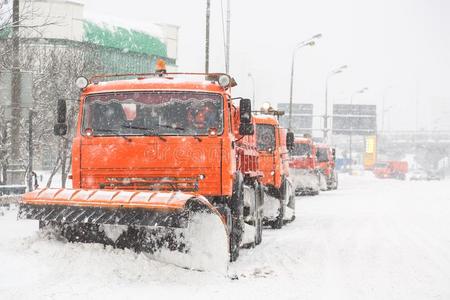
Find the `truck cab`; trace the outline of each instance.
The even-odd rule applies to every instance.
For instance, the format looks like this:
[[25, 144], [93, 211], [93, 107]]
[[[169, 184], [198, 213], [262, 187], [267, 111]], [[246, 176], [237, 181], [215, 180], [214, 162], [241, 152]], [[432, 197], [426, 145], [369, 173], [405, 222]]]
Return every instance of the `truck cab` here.
[[375, 164], [373, 171], [374, 175], [378, 178], [393, 178], [397, 179], [404, 180], [406, 179], [406, 175], [408, 171], [408, 163], [405, 161], [380, 161]]
[[303, 138], [295, 138], [294, 146], [290, 153], [291, 157], [289, 165], [294, 184], [296, 195], [318, 195], [320, 188], [320, 177], [317, 158], [317, 149], [315, 144], [311, 138], [305, 137]]
[[[239, 248], [244, 245], [257, 245], [262, 241], [263, 196], [256, 139], [254, 135], [255, 125], [252, 116], [250, 99], [239, 98], [239, 105], [234, 105], [230, 90], [236, 83], [228, 74], [169, 73], [161, 72], [131, 76], [117, 75], [94, 76], [81, 89], [80, 110], [72, 148], [72, 176], [74, 189], [85, 190], [117, 190], [131, 197], [121, 207], [131, 207], [137, 191], [162, 192], [161, 199], [151, 199], [159, 210], [186, 210], [186, 195], [200, 195], [208, 200], [211, 212], [218, 212], [227, 228], [230, 244], [230, 258], [233, 262], [239, 254]], [[58, 122], [53, 129], [56, 135], [65, 135], [67, 130], [65, 122], [65, 101], [58, 101]], [[94, 203], [85, 202], [86, 206], [99, 207], [98, 201]], [[64, 199], [64, 205], [71, 205], [70, 199]], [[173, 193], [170, 199], [163, 193]]]
[[330, 190], [337, 189], [338, 185], [338, 177], [337, 173], [335, 169], [335, 149], [331, 148], [328, 144], [317, 144], [317, 151], [316, 155], [317, 157], [318, 165], [321, 176], [321, 181], [325, 183], [322, 187], [323, 190]]
[[280, 126], [279, 122], [274, 116], [266, 115], [256, 115], [254, 118], [256, 125], [256, 132], [257, 148], [259, 155], [259, 167], [263, 175], [261, 181], [264, 186], [266, 194], [264, 204], [264, 223], [275, 228], [281, 228], [285, 222], [292, 221], [295, 217], [295, 201], [292, 184], [289, 173], [289, 154], [287, 142], [289, 138], [286, 129]]

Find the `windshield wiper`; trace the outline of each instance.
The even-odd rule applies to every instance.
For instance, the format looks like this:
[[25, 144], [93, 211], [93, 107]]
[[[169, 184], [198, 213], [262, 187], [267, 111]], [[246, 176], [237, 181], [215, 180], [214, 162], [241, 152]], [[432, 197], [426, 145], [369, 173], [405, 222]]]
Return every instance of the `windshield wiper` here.
[[132, 141], [131, 139], [126, 136], [122, 135], [119, 134], [118, 130], [108, 129], [95, 129], [93, 130], [94, 136], [96, 132], [114, 133], [115, 135], [113, 136], [118, 136], [125, 139], [126, 140], [130, 142], [131, 141]]
[[[120, 126], [123, 128], [132, 129], [143, 130], [145, 136], [156, 136], [160, 139], [164, 141], [166, 141], [166, 139], [160, 135], [156, 134], [155, 133], [155, 129], [153, 128], [142, 127], [138, 126], [128, 125], [124, 125]], [[159, 126], [157, 127], [161, 127], [163, 126]]]
[[[129, 125], [123, 125], [120, 127], [124, 128], [135, 129], [141, 130], [154, 132], [153, 131], [156, 129], [152, 128], [144, 127]], [[175, 127], [168, 125], [156, 125], [156, 127], [161, 128], [175, 129], [176, 130], [184, 131], [185, 129], [181, 127]]]
[[175, 127], [168, 125], [158, 125], [158, 127], [173, 129], [183, 131], [185, 131], [185, 129], [181, 127], [176, 127], [175, 125]]
[[[138, 126], [128, 125], [123, 124], [125, 125], [122, 125], [122, 128], [134, 129], [141, 130], [145, 131], [144, 135], [149, 136], [156, 136], [160, 138], [161, 140], [166, 141], [166, 140], [163, 136], [155, 134], [155, 128], [150, 128]], [[181, 127], [176, 127], [169, 125], [159, 124], [155, 127], [161, 128], [165, 128], [177, 130], [181, 131], [185, 131], [185, 128]], [[193, 135], [192, 136], [192, 137], [200, 142], [202, 142], [202, 140], [199, 136]]]

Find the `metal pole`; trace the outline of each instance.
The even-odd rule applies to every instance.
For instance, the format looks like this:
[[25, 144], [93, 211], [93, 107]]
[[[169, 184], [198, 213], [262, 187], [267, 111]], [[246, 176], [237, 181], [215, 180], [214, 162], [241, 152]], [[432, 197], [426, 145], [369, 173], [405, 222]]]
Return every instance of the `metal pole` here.
[[253, 104], [253, 109], [256, 110], [256, 106], [255, 89], [255, 81], [253, 75], [250, 73], [248, 73], [248, 77], [250, 77], [252, 81], [252, 86], [253, 90], [252, 91], [253, 102], [252, 106]]
[[33, 135], [32, 124], [33, 116], [33, 112], [30, 108], [29, 112], [28, 125], [28, 175], [27, 179], [28, 185], [28, 191], [32, 191], [33, 189], [33, 173], [32, 175], [33, 169], [33, 154], [34, 156], [33, 149]]
[[293, 82], [294, 74], [295, 56], [295, 49], [292, 55], [291, 66], [290, 86], [290, 90], [289, 107], [289, 120], [288, 127], [289, 131], [292, 131], [292, 115], [293, 97]]
[[[351, 110], [350, 123], [350, 127], [349, 142], [349, 146], [350, 164], [350, 175], [352, 172], [353, 161], [352, 156], [352, 144], [353, 126], [353, 120], [352, 115], [353, 117], [353, 113]], [[350, 101], [351, 109], [353, 104], [353, 99], [356, 94], [361, 94], [367, 91], [367, 87], [364, 88], [355, 92], [351, 95]]]
[[324, 132], [323, 134], [325, 144], [327, 142], [328, 134], [328, 81], [331, 76], [332, 75], [329, 75], [326, 80], [325, 97], [324, 123]]
[[230, 35], [231, 15], [231, 1], [229, 0], [227, 0], [227, 24], [226, 43], [226, 71], [227, 75], [229, 73], [230, 65]]
[[296, 51], [303, 47], [308, 46], [314, 46], [315, 44], [315, 40], [322, 38], [322, 34], [316, 34], [310, 38], [299, 43], [294, 49], [292, 54], [291, 65], [290, 87], [289, 106], [289, 113], [288, 128], [290, 132], [292, 129], [292, 115], [293, 95], [293, 81], [294, 77], [295, 57]]
[[210, 0], [207, 0], [206, 15], [206, 25], [205, 44], [205, 73], [208, 73], [209, 71], [209, 53], [210, 33]]
[[385, 106], [385, 102], [389, 91], [392, 87], [393, 86], [388, 86], [385, 90], [383, 95], [382, 104], [381, 124], [381, 132], [385, 131], [384, 130], [385, 114], [386, 110]]
[[351, 126], [351, 128], [349, 138], [349, 152], [350, 164], [349, 173], [352, 174], [353, 159], [352, 156], [352, 130], [353, 130]]
[[253, 87], [253, 91], [252, 95], [253, 99], [253, 107], [256, 108], [256, 104], [255, 89], [255, 81], [253, 77], [252, 76]]
[[20, 157], [20, 120], [21, 116], [20, 101], [21, 101], [20, 96], [21, 92], [20, 87], [21, 78], [20, 69], [20, 48], [19, 25], [20, 19], [19, 0], [14, 0], [13, 5], [12, 34], [12, 66], [11, 99], [11, 112], [12, 116], [11, 129], [11, 159], [13, 164], [19, 163], [17, 161]]
[[[352, 142], [353, 124], [353, 119], [351, 115], [350, 118], [350, 126], [349, 143], [349, 152], [350, 164], [349, 173], [352, 174], [353, 159], [352, 156]], [[353, 98], [357, 92], [356, 92], [351, 95], [350, 102], [351, 108], [353, 104]], [[352, 114], [352, 111], [351, 112]]]

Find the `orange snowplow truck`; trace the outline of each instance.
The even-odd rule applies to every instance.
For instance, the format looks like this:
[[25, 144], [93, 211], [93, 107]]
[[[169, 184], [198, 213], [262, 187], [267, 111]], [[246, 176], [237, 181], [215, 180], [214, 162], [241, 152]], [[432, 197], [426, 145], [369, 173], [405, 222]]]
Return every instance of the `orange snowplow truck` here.
[[397, 179], [404, 180], [406, 179], [406, 175], [408, 171], [408, 162], [406, 161], [388, 161], [386, 162], [377, 162], [374, 167], [373, 172], [377, 178], [393, 178]]
[[316, 155], [319, 168], [320, 172], [320, 180], [321, 190], [325, 191], [326, 190], [336, 190], [338, 187], [338, 176], [335, 167], [336, 153], [335, 149], [326, 144], [316, 144], [317, 150]]
[[[160, 70], [155, 73], [143, 74], [108, 75], [94, 77], [89, 80], [78, 78], [77, 85], [81, 88], [80, 111], [72, 148], [72, 165], [73, 189], [41, 189], [25, 194], [21, 200], [19, 218], [38, 219], [41, 227], [56, 227], [68, 241], [95, 242], [152, 253], [162, 247], [183, 252], [189, 251], [189, 241], [182, 240], [186, 235], [178, 230], [188, 228], [193, 215], [201, 213], [216, 216], [222, 223], [229, 240], [229, 251], [231, 262], [239, 256], [239, 249], [244, 243], [259, 244], [262, 238], [263, 194], [260, 178], [250, 99], [231, 99], [230, 89], [237, 83], [228, 74], [170, 73]], [[58, 121], [54, 129], [55, 135], [64, 136], [67, 130], [65, 101], [59, 100], [58, 105]], [[120, 228], [122, 234], [110, 235], [111, 226], [115, 229]], [[233, 104], [233, 100], [240, 100], [238, 107]], [[212, 239], [216, 233], [210, 232]]]
[[294, 146], [291, 152], [290, 170], [294, 183], [296, 195], [318, 195], [320, 190], [320, 174], [317, 159], [317, 151], [316, 146], [312, 139], [306, 136], [302, 138], [296, 138], [294, 142]]
[[288, 149], [292, 148], [294, 137], [293, 133], [287, 133], [286, 129], [281, 127], [277, 119], [271, 116], [265, 115], [255, 115], [254, 119], [256, 123], [256, 131], [257, 147], [259, 154], [259, 167], [263, 174], [262, 181], [265, 188], [264, 207], [264, 224], [270, 226], [275, 229], [281, 228], [285, 222], [293, 221], [295, 218], [295, 198], [291, 181], [289, 177], [289, 156]]

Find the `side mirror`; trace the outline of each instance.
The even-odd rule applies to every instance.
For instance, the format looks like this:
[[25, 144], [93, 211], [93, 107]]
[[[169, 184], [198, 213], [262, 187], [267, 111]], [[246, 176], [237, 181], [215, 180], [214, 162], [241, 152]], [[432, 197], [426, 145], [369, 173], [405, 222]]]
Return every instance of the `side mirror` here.
[[254, 125], [250, 123], [251, 124], [245, 123], [241, 123], [239, 127], [239, 134], [243, 136], [252, 135], [254, 134]]
[[239, 134], [243, 136], [249, 135], [253, 135], [254, 133], [254, 126], [252, 123], [251, 101], [250, 99], [242, 99], [241, 98], [239, 107], [240, 109], [240, 119]]
[[67, 112], [66, 101], [62, 99], [58, 99], [57, 106], [57, 123], [66, 123], [66, 116]]
[[294, 133], [292, 132], [288, 132], [286, 136], [286, 145], [288, 150], [292, 150], [294, 147], [294, 138], [295, 140]]
[[67, 134], [67, 126], [66, 121], [67, 109], [65, 100], [61, 99], [58, 99], [57, 104], [57, 124], [54, 125], [54, 135], [59, 136], [63, 136]]
[[59, 136], [65, 136], [67, 133], [67, 125], [64, 123], [58, 123], [54, 125], [54, 135]]
[[251, 100], [249, 99], [242, 99], [241, 98], [239, 108], [240, 106], [240, 122], [246, 124], [251, 124], [252, 119]]

